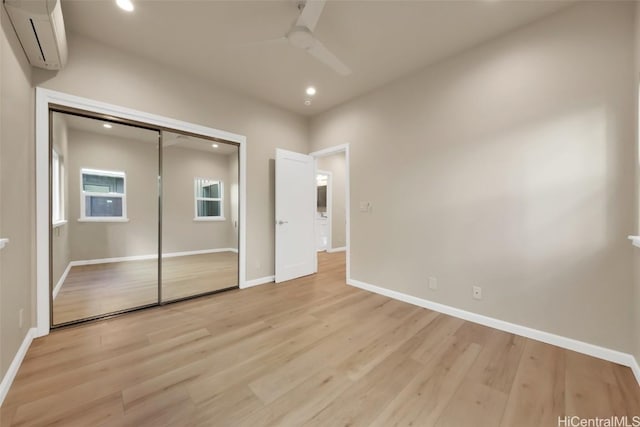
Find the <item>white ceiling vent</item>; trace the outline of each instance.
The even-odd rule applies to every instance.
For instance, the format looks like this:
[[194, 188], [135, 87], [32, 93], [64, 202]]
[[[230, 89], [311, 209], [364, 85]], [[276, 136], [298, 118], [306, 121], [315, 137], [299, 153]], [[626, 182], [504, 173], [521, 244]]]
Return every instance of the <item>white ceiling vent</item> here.
[[52, 70], [59, 70], [66, 64], [68, 51], [62, 12], [59, 0], [4, 0], [5, 7], [23, 48], [30, 63], [36, 67]]

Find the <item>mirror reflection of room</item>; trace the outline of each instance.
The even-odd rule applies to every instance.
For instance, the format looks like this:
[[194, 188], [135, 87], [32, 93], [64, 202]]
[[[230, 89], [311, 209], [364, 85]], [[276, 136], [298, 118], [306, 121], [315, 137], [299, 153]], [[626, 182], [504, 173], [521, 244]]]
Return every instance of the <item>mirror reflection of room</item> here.
[[58, 112], [52, 112], [51, 186], [52, 228], [52, 308], [53, 324], [58, 325], [157, 303], [158, 275], [158, 235], [157, 231], [158, 211], [158, 132], [141, 128]]
[[239, 189], [238, 182], [238, 149], [236, 145], [168, 132], [163, 132], [163, 191], [162, 246], [163, 250], [162, 269], [162, 301], [169, 301], [230, 288], [238, 287], [238, 212]]
[[[143, 307], [238, 287], [239, 151], [237, 145], [168, 132], [163, 133], [162, 166], [160, 170], [159, 131], [54, 111], [52, 115], [51, 184], [51, 221], [52, 309], [53, 325], [61, 325]], [[158, 267], [160, 236], [162, 240], [161, 276]], [[159, 215], [160, 203], [162, 207], [162, 225], [159, 231]], [[162, 191], [159, 195], [159, 177]]]

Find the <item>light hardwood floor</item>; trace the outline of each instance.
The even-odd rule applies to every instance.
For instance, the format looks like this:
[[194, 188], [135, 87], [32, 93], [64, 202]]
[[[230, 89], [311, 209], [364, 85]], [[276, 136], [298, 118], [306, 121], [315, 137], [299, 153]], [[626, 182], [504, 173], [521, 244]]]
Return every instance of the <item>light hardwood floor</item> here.
[[[158, 299], [158, 267], [157, 260], [143, 260], [98, 264], [72, 267], [53, 304], [53, 321], [55, 325], [155, 303]], [[162, 262], [162, 284], [163, 302], [237, 286], [238, 282], [238, 254], [233, 252], [214, 253], [165, 258]]]
[[34, 341], [1, 410], [0, 425], [123, 426], [412, 426], [556, 426], [559, 414], [586, 416], [640, 415], [640, 389], [628, 368], [426, 310], [344, 285], [344, 254], [321, 254], [319, 274], [277, 285], [266, 285], [156, 308], [94, 323], [59, 330]]

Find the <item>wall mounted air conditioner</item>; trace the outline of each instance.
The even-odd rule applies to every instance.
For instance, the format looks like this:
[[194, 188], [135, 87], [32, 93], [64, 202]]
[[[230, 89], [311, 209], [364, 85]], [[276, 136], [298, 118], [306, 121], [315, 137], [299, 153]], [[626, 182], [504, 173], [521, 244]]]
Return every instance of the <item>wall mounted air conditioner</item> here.
[[30, 63], [36, 67], [52, 70], [59, 70], [66, 64], [68, 51], [60, 0], [4, 0], [5, 7], [23, 48]]

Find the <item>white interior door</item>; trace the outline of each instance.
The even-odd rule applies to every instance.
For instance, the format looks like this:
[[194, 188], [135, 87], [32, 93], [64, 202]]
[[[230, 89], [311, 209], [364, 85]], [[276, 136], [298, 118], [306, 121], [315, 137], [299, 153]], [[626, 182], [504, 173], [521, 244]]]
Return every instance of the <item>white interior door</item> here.
[[315, 235], [314, 231], [315, 211], [315, 166], [313, 157], [276, 148], [275, 193], [276, 226], [275, 233], [276, 250], [275, 255], [275, 279], [276, 283], [315, 273], [316, 263]]

